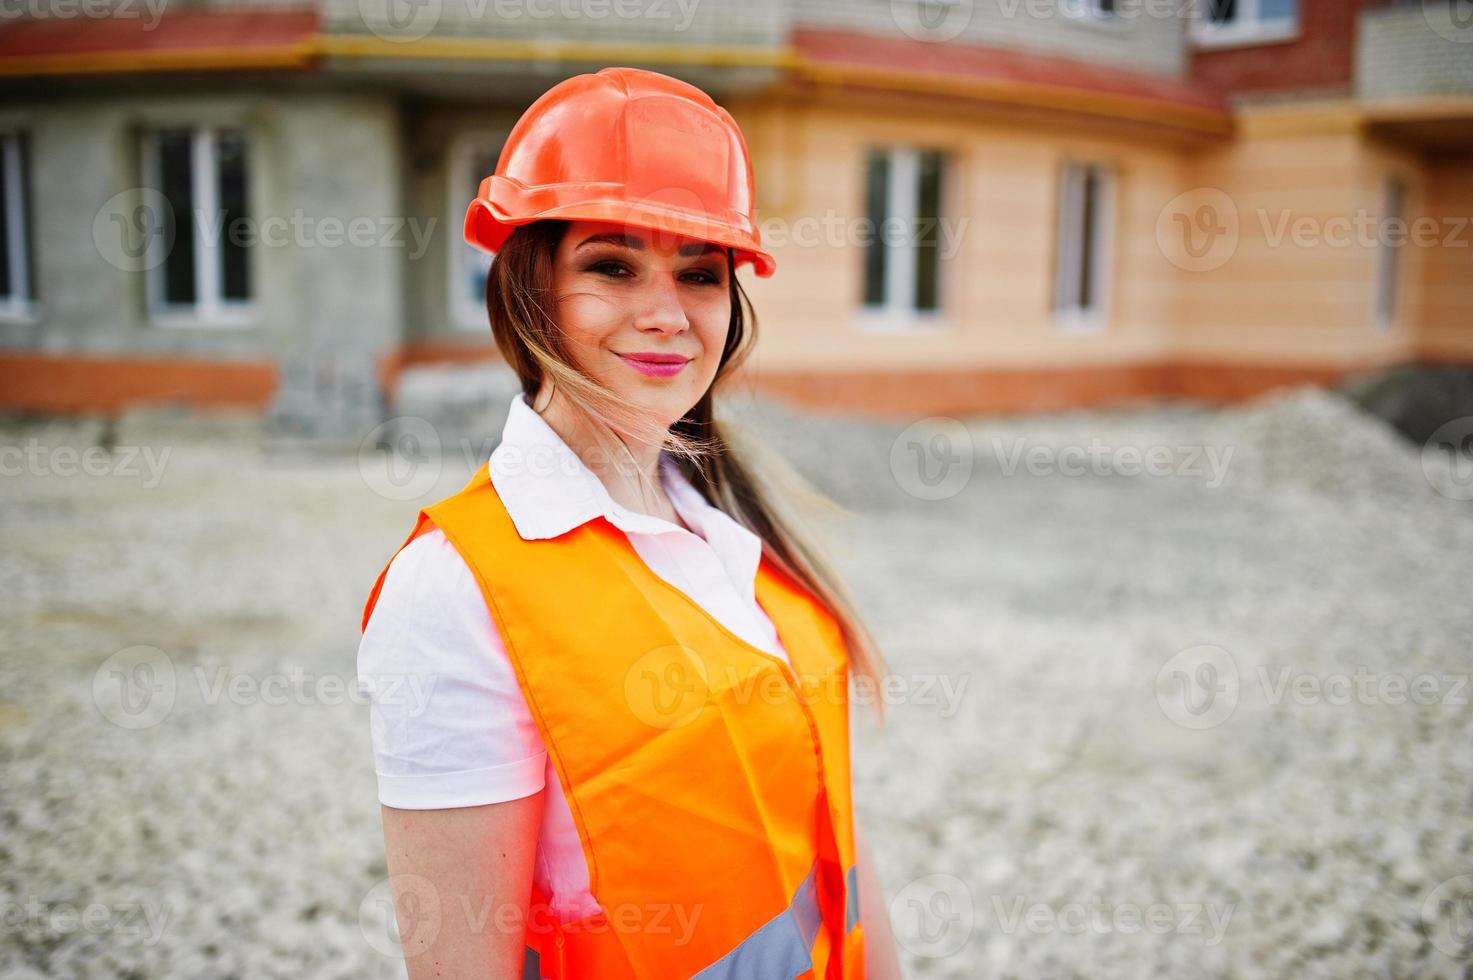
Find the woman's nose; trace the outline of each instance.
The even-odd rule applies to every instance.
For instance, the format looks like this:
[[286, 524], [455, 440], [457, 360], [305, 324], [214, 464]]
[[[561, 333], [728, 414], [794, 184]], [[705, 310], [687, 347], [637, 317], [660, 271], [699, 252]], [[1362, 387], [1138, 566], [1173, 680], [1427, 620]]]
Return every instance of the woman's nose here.
[[676, 332], [689, 327], [689, 319], [683, 304], [678, 283], [668, 275], [649, 277], [640, 297], [641, 308], [635, 324], [639, 329], [657, 329], [668, 332]]

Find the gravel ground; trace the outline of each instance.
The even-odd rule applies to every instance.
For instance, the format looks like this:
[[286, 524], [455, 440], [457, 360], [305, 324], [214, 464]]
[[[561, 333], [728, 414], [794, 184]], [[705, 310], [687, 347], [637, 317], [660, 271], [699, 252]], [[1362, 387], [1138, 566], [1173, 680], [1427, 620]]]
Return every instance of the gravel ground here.
[[[867, 721], [857, 747], [858, 809], [876, 853], [908, 975], [919, 977], [1473, 977], [1473, 690], [1466, 684], [1473, 658], [1473, 501], [1417, 450], [1334, 394], [1304, 388], [1220, 412], [1186, 406], [892, 425], [794, 413], [771, 402], [744, 403], [744, 415], [810, 477], [855, 510], [832, 546], [896, 671], [884, 730]], [[484, 445], [459, 444], [405, 487], [369, 458], [268, 453], [252, 419], [190, 420], [157, 413], [129, 417], [110, 435], [92, 423], [9, 423], [0, 429], [4, 657], [0, 659], [0, 903], [0, 977], [402, 977], [385, 914], [385, 870], [364, 703], [350, 691], [363, 598], [419, 506], [460, 488]], [[116, 441], [114, 454], [73, 456], [102, 438]], [[917, 446], [950, 468], [917, 470]]]

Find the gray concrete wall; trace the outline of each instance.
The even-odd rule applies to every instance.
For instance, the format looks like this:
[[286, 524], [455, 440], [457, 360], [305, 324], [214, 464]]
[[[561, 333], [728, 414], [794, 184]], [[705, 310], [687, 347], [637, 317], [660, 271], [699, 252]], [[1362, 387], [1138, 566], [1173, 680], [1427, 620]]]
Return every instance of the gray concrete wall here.
[[[157, 94], [112, 96], [102, 94], [7, 107], [5, 118], [31, 133], [32, 203], [37, 319], [32, 323], [0, 323], [0, 344], [43, 352], [177, 354], [216, 357], [273, 357], [310, 346], [375, 353], [397, 342], [402, 318], [402, 259], [410, 244], [394, 246], [389, 232], [402, 222], [399, 117], [390, 97], [318, 93], [252, 94], [224, 89], [212, 92], [171, 91], [161, 77]], [[139, 133], [149, 127], [200, 123], [237, 125], [247, 131], [249, 212], [253, 222], [276, 219], [270, 243], [266, 224], [252, 224], [259, 237], [251, 247], [251, 275], [257, 311], [245, 325], [159, 325], [147, 311], [145, 273], [118, 255], [114, 221], [129, 220], [141, 176]], [[347, 225], [357, 219], [362, 244], [353, 244]], [[322, 219], [335, 219], [345, 226], [336, 235]]]
[[1357, 94], [1368, 99], [1416, 97], [1425, 95], [1473, 93], [1473, 22], [1465, 11], [1460, 19], [1453, 19], [1453, 5], [1427, 3], [1363, 11], [1357, 38]]
[[[406, 308], [405, 337], [406, 341], [485, 343], [490, 335], [483, 304], [472, 311], [472, 317], [458, 316], [451, 303], [451, 261], [461, 245], [463, 216], [476, 188], [451, 181], [456, 157], [463, 153], [468, 143], [484, 136], [494, 140], [505, 136], [521, 112], [512, 108], [459, 108], [439, 106], [408, 112], [405, 119], [406, 159], [404, 198], [408, 210], [425, 222], [434, 221], [434, 231], [423, 255], [412, 257], [406, 266]], [[478, 181], [484, 173], [466, 179]]]
[[738, 3], [699, 0], [422, 0], [411, 9], [387, 0], [320, 0], [326, 29], [346, 33], [367, 32], [398, 40], [431, 34], [604, 42], [637, 41], [667, 41], [690, 45], [737, 45], [776, 46], [785, 38], [793, 0], [742, 0]]

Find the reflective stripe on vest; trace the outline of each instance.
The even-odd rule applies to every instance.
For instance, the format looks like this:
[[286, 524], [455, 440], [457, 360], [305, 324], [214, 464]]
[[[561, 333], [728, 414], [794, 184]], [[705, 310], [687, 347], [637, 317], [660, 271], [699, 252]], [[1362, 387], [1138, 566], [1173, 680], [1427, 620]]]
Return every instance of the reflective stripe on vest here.
[[[756, 598], [773, 623], [789, 659], [784, 660], [745, 642], [686, 594], [649, 569], [622, 531], [599, 517], [552, 539], [528, 541], [519, 536], [482, 465], [463, 490], [421, 511], [408, 541], [437, 526], [471, 569], [504, 641], [509, 660], [569, 805], [599, 911], [576, 921], [527, 926], [528, 968], [549, 980], [629, 980], [657, 976], [766, 976], [769, 968], [824, 980], [854, 980], [863, 976], [850, 787], [848, 661], [842, 630], [827, 608], [763, 554], [755, 583]], [[382, 573], [364, 609], [365, 628], [383, 580]]]
[[[820, 914], [814, 883], [815, 866], [800, 885], [789, 907], [764, 925], [723, 958], [695, 975], [694, 980], [746, 980], [750, 978], [771, 978], [775, 980], [792, 980], [813, 967], [810, 951], [820, 925]], [[845, 875], [848, 886], [845, 931], [849, 933], [859, 922], [857, 865], [851, 865]], [[529, 945], [525, 950], [523, 980], [545, 980], [540, 968], [540, 955]]]

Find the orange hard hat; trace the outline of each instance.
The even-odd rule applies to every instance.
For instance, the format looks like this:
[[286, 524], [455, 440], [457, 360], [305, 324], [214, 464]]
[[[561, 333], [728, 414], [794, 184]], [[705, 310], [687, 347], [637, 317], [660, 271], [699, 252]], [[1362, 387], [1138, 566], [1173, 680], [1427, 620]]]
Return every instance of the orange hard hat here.
[[755, 183], [747, 145], [733, 117], [697, 87], [661, 73], [629, 67], [610, 67], [565, 79], [540, 96], [519, 119], [508, 136], [494, 173], [483, 179], [465, 217], [464, 239], [484, 251], [497, 252], [515, 226], [543, 219], [608, 221], [673, 233], [733, 247], [735, 263], [751, 262], [758, 276], [771, 276], [777, 263], [762, 247], [754, 215]]

